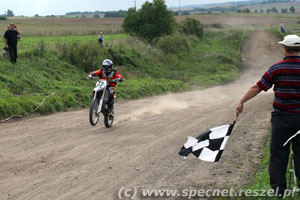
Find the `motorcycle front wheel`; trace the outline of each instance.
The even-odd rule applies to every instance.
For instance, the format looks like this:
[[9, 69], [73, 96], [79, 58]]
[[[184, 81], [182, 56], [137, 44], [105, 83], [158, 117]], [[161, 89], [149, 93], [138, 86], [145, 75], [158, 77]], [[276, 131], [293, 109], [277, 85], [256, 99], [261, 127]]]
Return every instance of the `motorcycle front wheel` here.
[[97, 113], [98, 107], [99, 103], [98, 105], [98, 101], [97, 99], [93, 99], [93, 100], [90, 105], [89, 118], [90, 123], [93, 127], [94, 126], [98, 123], [99, 119], [99, 114]]

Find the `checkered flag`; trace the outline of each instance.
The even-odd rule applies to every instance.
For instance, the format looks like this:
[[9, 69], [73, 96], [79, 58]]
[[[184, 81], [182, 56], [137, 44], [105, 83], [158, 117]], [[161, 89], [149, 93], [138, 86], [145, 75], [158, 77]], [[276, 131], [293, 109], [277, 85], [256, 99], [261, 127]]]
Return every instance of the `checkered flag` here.
[[220, 126], [210, 129], [202, 134], [195, 138], [189, 136], [187, 141], [181, 149], [179, 153], [179, 155], [186, 157], [187, 156], [191, 153], [193, 154], [201, 160], [209, 162], [218, 162], [223, 152], [230, 135], [235, 124], [235, 121], [233, 124]]

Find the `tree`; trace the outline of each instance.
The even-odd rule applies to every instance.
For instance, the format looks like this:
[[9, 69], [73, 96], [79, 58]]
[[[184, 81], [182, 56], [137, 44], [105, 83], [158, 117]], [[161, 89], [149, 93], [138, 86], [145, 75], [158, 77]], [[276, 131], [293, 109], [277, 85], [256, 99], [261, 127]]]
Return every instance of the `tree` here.
[[291, 6], [289, 10], [291, 11], [289, 12], [295, 13], [295, 7], [293, 6]]
[[13, 11], [8, 9], [6, 15], [8, 17], [13, 17], [14, 15]]
[[100, 18], [100, 17], [97, 13], [96, 15], [95, 13], [94, 18]]
[[111, 11], [105, 12], [104, 17], [107, 18], [124, 18], [126, 15], [126, 11], [122, 10], [118, 10], [120, 11]]
[[39, 14], [35, 14], [34, 17], [39, 17]]
[[181, 14], [184, 15], [189, 15], [191, 14], [187, 11], [185, 11]]
[[264, 13], [264, 10], [262, 9], [261, 8], [260, 13]]
[[276, 13], [278, 13], [278, 11], [276, 7], [272, 7], [271, 10], [271, 12]]
[[0, 14], [0, 20], [7, 20], [7, 17], [5, 16], [1, 16]]
[[244, 13], [251, 13], [250, 9], [248, 8], [246, 8], [241, 11]]
[[160, 37], [164, 35], [169, 35], [173, 33], [175, 29], [176, 22], [172, 12], [168, 10], [164, 0], [153, 0], [153, 2], [149, 2], [147, 1], [142, 5], [141, 9], [137, 11], [136, 8], [131, 8], [128, 10], [122, 26], [127, 33], [133, 34], [151, 41], [155, 38]]
[[288, 11], [288, 9], [286, 8], [282, 8], [281, 11], [281, 13], [287, 13]]

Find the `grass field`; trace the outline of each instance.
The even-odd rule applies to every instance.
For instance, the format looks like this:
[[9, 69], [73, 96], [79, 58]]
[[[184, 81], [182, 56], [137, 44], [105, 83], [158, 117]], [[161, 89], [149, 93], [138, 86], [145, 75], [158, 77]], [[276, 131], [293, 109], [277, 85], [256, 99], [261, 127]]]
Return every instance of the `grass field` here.
[[[37, 46], [41, 45], [42, 42], [48, 47], [56, 48], [56, 44], [70, 43], [74, 42], [74, 43], [78, 42], [83, 43], [97, 43], [98, 41], [98, 35], [70, 35], [68, 36], [35, 36], [23, 37], [18, 46], [19, 52], [22, 53], [34, 49], [32, 48], [37, 48]], [[125, 39], [129, 37], [129, 35], [125, 34], [107, 34], [109, 35], [105, 35], [105, 43], [111, 43], [111, 42]]]

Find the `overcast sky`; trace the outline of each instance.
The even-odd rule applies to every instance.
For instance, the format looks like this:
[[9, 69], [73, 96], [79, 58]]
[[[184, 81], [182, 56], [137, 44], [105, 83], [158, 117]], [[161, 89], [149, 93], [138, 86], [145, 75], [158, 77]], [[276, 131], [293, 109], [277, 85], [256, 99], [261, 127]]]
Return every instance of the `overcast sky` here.
[[[15, 15], [19, 15], [32, 16], [36, 14], [43, 15], [41, 16], [54, 14], [55, 15], [62, 15], [67, 12], [78, 11], [102, 11], [125, 10], [134, 6], [134, 0], [1, 0], [0, 7], [0, 14], [2, 14], [9, 9], [13, 11]], [[242, 1], [240, 0], [165, 0], [167, 7], [178, 6], [180, 1], [182, 6], [186, 5], [203, 4], [217, 3], [233, 1]], [[137, 7], [139, 8], [147, 0], [136, 0]]]

